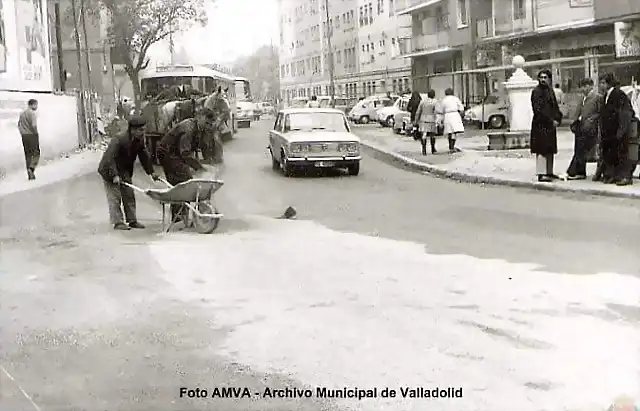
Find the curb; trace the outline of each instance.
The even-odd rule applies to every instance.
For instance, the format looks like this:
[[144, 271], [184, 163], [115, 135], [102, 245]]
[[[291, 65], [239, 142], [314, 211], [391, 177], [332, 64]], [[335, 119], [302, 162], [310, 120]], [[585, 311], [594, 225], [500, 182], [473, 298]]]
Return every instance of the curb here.
[[567, 186], [553, 184], [523, 181], [508, 179], [504, 178], [470, 174], [454, 171], [450, 171], [440, 167], [428, 164], [412, 159], [369, 142], [361, 140], [361, 146], [375, 158], [382, 161], [395, 166], [413, 171], [429, 173], [437, 177], [475, 184], [486, 184], [519, 188], [526, 188], [540, 191], [573, 193], [599, 196], [606, 197], [632, 199], [640, 199], [640, 193], [631, 193], [615, 192], [599, 189], [584, 189]]

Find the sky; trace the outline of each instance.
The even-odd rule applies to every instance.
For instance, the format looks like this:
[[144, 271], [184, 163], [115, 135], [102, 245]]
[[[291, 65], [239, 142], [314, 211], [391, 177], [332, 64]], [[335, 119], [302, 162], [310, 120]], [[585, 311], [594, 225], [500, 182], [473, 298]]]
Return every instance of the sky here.
[[[177, 51], [182, 45], [192, 60], [201, 63], [229, 63], [243, 56], [250, 55], [261, 46], [270, 44], [272, 39], [277, 45], [278, 31], [278, 8], [276, 0], [216, 0], [206, 8], [210, 23], [205, 27], [194, 27], [175, 40]], [[169, 60], [168, 44], [159, 44], [150, 51], [150, 57], [155, 60]]]

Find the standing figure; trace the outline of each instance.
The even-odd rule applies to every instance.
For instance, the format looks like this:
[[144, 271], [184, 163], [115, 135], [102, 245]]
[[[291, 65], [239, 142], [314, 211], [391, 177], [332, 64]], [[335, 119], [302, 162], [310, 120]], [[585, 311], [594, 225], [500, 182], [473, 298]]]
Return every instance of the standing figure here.
[[415, 127], [413, 127], [416, 123], [416, 114], [419, 106], [421, 102], [421, 97], [419, 92], [414, 91], [411, 95], [407, 105], [407, 110], [410, 114], [410, 123], [412, 127], [413, 135], [414, 140], [418, 140], [419, 136], [418, 132]]
[[439, 114], [443, 114], [444, 132], [447, 136], [450, 154], [456, 151], [455, 145], [458, 134], [464, 133], [464, 126], [462, 121], [462, 117], [464, 112], [464, 107], [459, 98], [455, 96], [452, 88], [447, 88], [445, 91], [445, 97], [440, 101]]
[[618, 82], [611, 73], [606, 73], [599, 76], [599, 84], [600, 90], [605, 97], [604, 103], [601, 113], [601, 137], [603, 164], [600, 171], [603, 175], [602, 182], [624, 186], [632, 184], [631, 175], [632, 171], [629, 153], [629, 145], [631, 137], [631, 125], [634, 115], [630, 99], [619, 87]]
[[234, 132], [227, 124], [231, 121], [231, 111], [229, 102], [222, 91], [221, 87], [218, 87], [217, 92], [207, 98], [203, 107], [208, 109], [213, 113], [215, 121], [206, 141], [205, 147], [203, 147], [203, 156], [206, 162], [223, 163], [223, 149], [222, 140]]
[[531, 128], [531, 153], [536, 154], [536, 173], [540, 182], [550, 182], [559, 177], [554, 174], [554, 157], [557, 152], [557, 134], [556, 130], [562, 119], [562, 114], [557, 103], [555, 94], [550, 86], [552, 79], [551, 70], [545, 69], [538, 73], [538, 84], [531, 93], [531, 101], [533, 112], [533, 116]]
[[37, 117], [38, 101], [34, 99], [30, 99], [28, 102], [28, 107], [19, 115], [18, 128], [21, 135], [28, 178], [30, 180], [35, 180], [35, 170], [39, 162], [40, 157], [39, 134], [37, 124]]
[[[132, 228], [145, 228], [142, 224], [138, 222], [136, 215], [136, 201], [133, 189], [120, 183], [124, 182], [131, 184], [135, 160], [139, 159], [146, 173], [155, 180], [159, 178], [154, 172], [149, 153], [145, 146], [144, 137], [145, 119], [134, 115], [128, 122], [128, 128], [126, 132], [112, 138], [99, 164], [98, 173], [102, 176], [108, 203], [111, 222], [116, 230], [128, 230]], [[128, 225], [124, 223], [122, 208], [124, 208], [124, 216]]]
[[[198, 148], [202, 146], [208, 128], [210, 128], [214, 115], [210, 110], [205, 108], [194, 118], [184, 120], [176, 125], [168, 132], [164, 136], [158, 144], [158, 159], [164, 171], [167, 180], [170, 184], [175, 185], [189, 180], [193, 178], [194, 171], [205, 171], [204, 166], [197, 160], [196, 155]], [[172, 221], [174, 222], [181, 218], [179, 214], [181, 205], [171, 205]]]
[[567, 170], [567, 175], [569, 179], [578, 180], [586, 179], [586, 172], [587, 158], [588, 154], [596, 144], [598, 138], [600, 113], [602, 102], [602, 98], [594, 88], [594, 81], [588, 78], [580, 80], [579, 85], [581, 89], [583, 96], [577, 107], [574, 120], [571, 125], [571, 129], [574, 134], [574, 154], [570, 164]]
[[431, 89], [428, 91], [426, 99], [422, 100], [417, 110], [416, 117], [419, 127], [421, 140], [422, 152], [423, 155], [427, 155], [426, 148], [427, 137], [429, 139], [431, 147], [431, 153], [436, 154], [436, 145], [435, 147], [437, 128], [437, 110], [438, 102], [435, 98], [435, 91]]

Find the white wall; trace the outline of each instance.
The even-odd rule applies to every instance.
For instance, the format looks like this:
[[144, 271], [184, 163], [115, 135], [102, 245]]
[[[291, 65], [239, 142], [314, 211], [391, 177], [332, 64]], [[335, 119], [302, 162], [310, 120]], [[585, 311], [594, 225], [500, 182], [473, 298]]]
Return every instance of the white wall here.
[[23, 150], [21, 138], [17, 128], [18, 119], [21, 112], [27, 105], [29, 99], [33, 98], [39, 101], [38, 116], [38, 126], [40, 138], [41, 159], [54, 158], [60, 154], [74, 150], [79, 146], [77, 107], [76, 97], [72, 96], [37, 93], [13, 92], [0, 91], [0, 176], [8, 171], [25, 167]]

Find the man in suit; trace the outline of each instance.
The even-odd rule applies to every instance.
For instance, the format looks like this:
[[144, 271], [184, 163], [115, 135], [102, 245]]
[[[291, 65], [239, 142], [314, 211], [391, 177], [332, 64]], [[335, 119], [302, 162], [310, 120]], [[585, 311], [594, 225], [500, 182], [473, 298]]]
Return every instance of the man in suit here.
[[571, 128], [575, 136], [574, 145], [574, 154], [570, 164], [567, 170], [568, 179], [575, 180], [581, 180], [586, 179], [586, 174], [587, 156], [590, 151], [595, 145], [598, 137], [599, 127], [600, 112], [602, 108], [602, 98], [594, 88], [594, 81], [587, 77], [579, 82], [583, 97], [578, 105]]
[[[631, 162], [629, 158], [629, 150], [631, 123], [633, 116], [633, 110], [628, 96], [620, 89], [617, 81], [611, 72], [599, 76], [599, 86], [601, 93], [605, 96], [600, 118], [601, 130], [601, 147], [603, 163], [601, 172], [602, 182], [624, 186], [632, 184], [631, 173]], [[594, 179], [599, 179], [597, 174]]]

